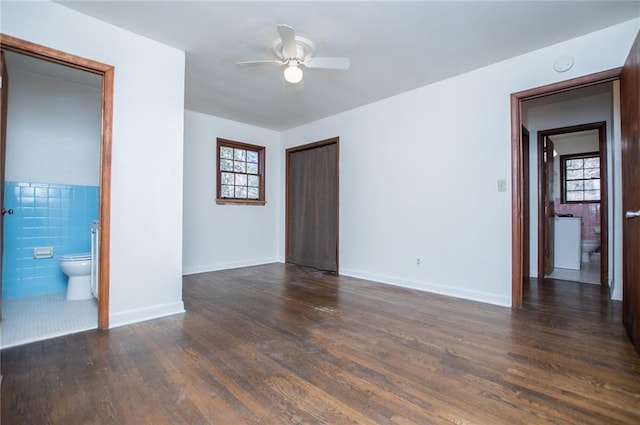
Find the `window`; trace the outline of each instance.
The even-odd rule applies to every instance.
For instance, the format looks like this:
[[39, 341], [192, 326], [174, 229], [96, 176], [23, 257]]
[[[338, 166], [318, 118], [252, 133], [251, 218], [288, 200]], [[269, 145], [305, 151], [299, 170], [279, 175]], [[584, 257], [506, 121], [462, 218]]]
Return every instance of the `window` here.
[[571, 155], [563, 155], [560, 157], [561, 171], [562, 196], [561, 203], [583, 203], [600, 202], [600, 157], [598, 152], [587, 153]]
[[217, 194], [216, 203], [221, 204], [246, 204], [265, 205], [265, 181], [264, 177], [265, 147], [238, 142], [217, 138]]

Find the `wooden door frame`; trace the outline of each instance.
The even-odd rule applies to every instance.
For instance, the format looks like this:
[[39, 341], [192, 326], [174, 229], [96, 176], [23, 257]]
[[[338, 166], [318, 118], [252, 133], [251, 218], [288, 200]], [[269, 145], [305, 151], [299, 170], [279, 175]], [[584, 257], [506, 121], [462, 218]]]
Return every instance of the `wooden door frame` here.
[[511, 151], [512, 213], [512, 308], [522, 308], [523, 260], [524, 251], [523, 244], [523, 231], [524, 225], [523, 212], [523, 183], [521, 179], [523, 167], [523, 152], [521, 139], [522, 113], [522, 102], [528, 100], [607, 82], [619, 80], [622, 67], [555, 83], [514, 93], [510, 96], [511, 110]]
[[[601, 258], [600, 277], [601, 285], [608, 286], [608, 182], [606, 121], [597, 122], [538, 131], [538, 152], [539, 156], [542, 147], [544, 138], [550, 136], [592, 130], [598, 130], [598, 138], [600, 161], [601, 189], [600, 214], [600, 223], [601, 231], [600, 236]], [[544, 232], [538, 231], [538, 278], [544, 278], [544, 266], [541, 260], [542, 250], [544, 247]], [[544, 212], [541, 203], [542, 199], [540, 193], [538, 207], [538, 228], [541, 228]], [[540, 191], [542, 182], [541, 179], [541, 169], [544, 165], [538, 156], [538, 186]]]
[[0, 33], [0, 44], [3, 50], [15, 52], [35, 58], [92, 73], [102, 76], [102, 109], [100, 191], [100, 204], [99, 208], [100, 220], [99, 236], [100, 240], [99, 256], [98, 326], [101, 329], [109, 329], [109, 292], [110, 210], [111, 176], [112, 128], [113, 104], [113, 89], [115, 68], [113, 66], [94, 61]]
[[339, 157], [340, 145], [339, 136], [315, 142], [286, 149], [285, 153], [286, 159], [285, 186], [285, 263], [289, 262], [289, 221], [290, 189], [289, 185], [290, 175], [290, 162], [291, 154], [303, 151], [322, 147], [334, 144], [336, 145], [336, 180], [337, 184], [336, 193], [336, 236], [336, 274], [339, 274], [339, 190], [340, 184], [339, 163]]

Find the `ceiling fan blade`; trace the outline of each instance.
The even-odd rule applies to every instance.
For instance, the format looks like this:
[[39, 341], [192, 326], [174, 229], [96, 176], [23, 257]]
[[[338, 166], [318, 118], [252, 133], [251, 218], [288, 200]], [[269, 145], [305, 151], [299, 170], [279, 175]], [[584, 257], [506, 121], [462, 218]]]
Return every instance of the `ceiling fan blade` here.
[[277, 27], [278, 32], [282, 41], [283, 51], [285, 58], [295, 58], [297, 55], [297, 50], [295, 36], [295, 32], [294, 28], [288, 25], [283, 24], [279, 24]]
[[280, 66], [285, 64], [285, 62], [278, 60], [256, 60], [252, 61], [240, 61], [236, 62], [236, 65], [241, 67], [245, 67], [258, 66], [267, 65]]
[[324, 57], [311, 57], [304, 60], [304, 65], [309, 68], [323, 68], [327, 69], [348, 70], [350, 67], [350, 58]]

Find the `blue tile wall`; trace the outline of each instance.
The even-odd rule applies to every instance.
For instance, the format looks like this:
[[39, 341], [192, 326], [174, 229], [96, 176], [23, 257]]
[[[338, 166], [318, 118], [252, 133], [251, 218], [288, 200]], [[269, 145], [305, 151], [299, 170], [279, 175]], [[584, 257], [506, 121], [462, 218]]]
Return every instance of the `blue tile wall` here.
[[[59, 269], [58, 262], [61, 255], [90, 251], [91, 222], [98, 219], [99, 207], [99, 187], [75, 185], [15, 182], [5, 182], [5, 208], [14, 210], [14, 215], [4, 215], [4, 242], [2, 276], [2, 298], [14, 298], [62, 291], [66, 291], [66, 277]], [[47, 259], [33, 259], [33, 249], [37, 247], [50, 247], [54, 247], [54, 257]]]

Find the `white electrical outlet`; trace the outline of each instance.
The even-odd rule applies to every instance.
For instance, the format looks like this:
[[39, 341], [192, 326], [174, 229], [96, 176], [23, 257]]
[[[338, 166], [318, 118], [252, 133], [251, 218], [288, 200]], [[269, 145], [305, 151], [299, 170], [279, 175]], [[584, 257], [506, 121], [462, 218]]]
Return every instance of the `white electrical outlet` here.
[[419, 267], [421, 266], [422, 262], [422, 261], [421, 257], [416, 257], [416, 266]]

